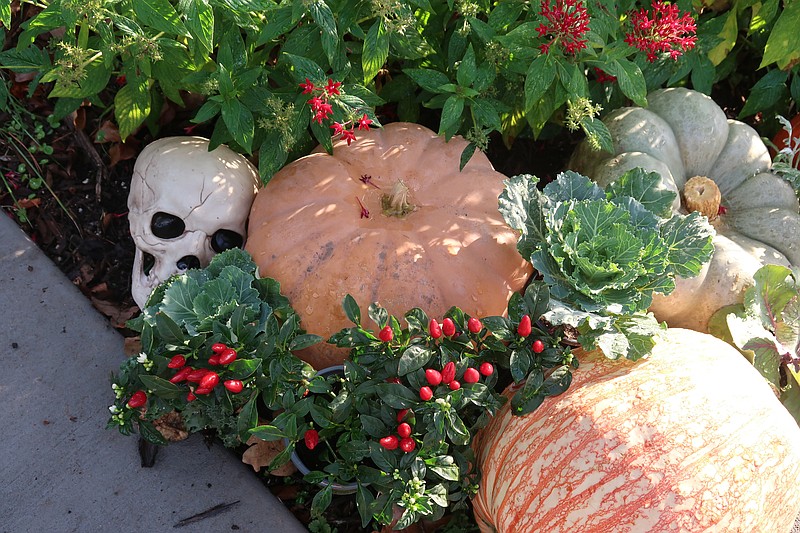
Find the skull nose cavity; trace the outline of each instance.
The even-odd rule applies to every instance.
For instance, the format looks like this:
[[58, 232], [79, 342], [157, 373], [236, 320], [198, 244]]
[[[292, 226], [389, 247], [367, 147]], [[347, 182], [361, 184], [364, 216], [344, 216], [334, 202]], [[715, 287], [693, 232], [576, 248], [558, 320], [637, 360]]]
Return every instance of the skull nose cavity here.
[[156, 212], [151, 219], [151, 232], [157, 237], [163, 239], [173, 239], [182, 235], [185, 230], [185, 224], [183, 220], [176, 216], [165, 212]]
[[154, 256], [146, 252], [142, 252], [142, 271], [145, 276], [149, 276], [151, 271], [155, 264], [155, 260]]
[[236, 232], [225, 229], [218, 230], [212, 235], [210, 244], [212, 248], [217, 254], [232, 248], [238, 248], [242, 247], [244, 240], [243, 236]]
[[199, 269], [201, 266], [200, 260], [196, 256], [188, 255], [181, 258], [176, 262], [176, 266], [180, 271], [184, 271], [188, 269]]

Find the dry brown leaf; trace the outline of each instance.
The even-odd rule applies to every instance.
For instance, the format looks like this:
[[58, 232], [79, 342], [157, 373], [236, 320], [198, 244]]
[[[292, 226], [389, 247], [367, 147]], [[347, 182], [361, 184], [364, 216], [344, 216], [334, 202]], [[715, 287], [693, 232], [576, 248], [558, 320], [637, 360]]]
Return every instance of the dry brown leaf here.
[[109, 318], [115, 328], [124, 328], [128, 320], [136, 315], [139, 310], [138, 306], [132, 306], [124, 307], [113, 301], [109, 301], [94, 297], [90, 297], [92, 305], [102, 314]]
[[[243, 453], [242, 460], [243, 463], [251, 465], [256, 472], [269, 465], [276, 456], [285, 449], [283, 443], [279, 441], [265, 441], [252, 435], [245, 444], [251, 446]], [[270, 472], [271, 475], [280, 476], [282, 477], [292, 475], [296, 470], [293, 464], [290, 462]]]
[[125, 337], [124, 340], [123, 352], [126, 357], [130, 357], [138, 355], [142, 350], [142, 346], [140, 337]]
[[133, 159], [138, 155], [139, 151], [138, 144], [130, 140], [125, 143], [114, 143], [109, 149], [109, 158], [110, 162], [108, 166], [112, 167], [121, 161]]
[[176, 442], [187, 439], [189, 435], [184, 426], [182, 418], [179, 413], [173, 411], [160, 417], [153, 422], [154, 426], [168, 442]]
[[116, 124], [109, 120], [104, 121], [95, 134], [94, 139], [94, 143], [105, 143], [112, 142], [117, 143], [121, 142], [121, 138], [119, 134], [119, 130]]

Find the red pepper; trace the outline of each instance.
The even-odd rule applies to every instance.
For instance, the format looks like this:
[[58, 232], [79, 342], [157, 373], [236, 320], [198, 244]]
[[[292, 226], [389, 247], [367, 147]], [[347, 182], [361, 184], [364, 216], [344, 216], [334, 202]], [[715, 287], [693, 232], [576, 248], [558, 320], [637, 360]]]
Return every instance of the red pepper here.
[[443, 380], [442, 374], [438, 371], [434, 369], [426, 369], [425, 374], [426, 379], [428, 383], [432, 386], [436, 386], [440, 384]]
[[412, 431], [410, 424], [404, 422], [399, 424], [397, 428], [397, 434], [402, 438], [406, 438], [410, 436]]
[[382, 329], [381, 329], [379, 333], [379, 337], [382, 342], [387, 343], [393, 340], [393, 332], [391, 327], [387, 325]]
[[199, 387], [193, 392], [198, 395], [206, 395], [211, 393], [212, 391], [213, 390], [209, 388]]
[[210, 371], [206, 369], [194, 369], [186, 375], [186, 380], [193, 383], [200, 383], [204, 376]]
[[419, 393], [420, 398], [424, 401], [428, 401], [429, 400], [433, 397], [433, 393], [430, 387], [426, 386], [424, 386], [420, 388]]
[[309, 450], [313, 450], [317, 446], [319, 442], [319, 435], [317, 430], [314, 429], [310, 429], [305, 432], [304, 437], [304, 441], [305, 445]]
[[482, 324], [479, 319], [475, 318], [476, 317], [471, 317], [468, 321], [468, 328], [470, 332], [476, 334], [480, 332], [482, 328]]
[[445, 336], [450, 337], [456, 334], [456, 328], [453, 320], [449, 318], [444, 318], [442, 325], [442, 332]]
[[539, 339], [537, 339], [533, 341], [532, 345], [532, 349], [534, 353], [540, 353], [544, 350], [544, 346], [543, 342]]
[[203, 388], [212, 389], [218, 385], [220, 380], [219, 376], [216, 372], [208, 371], [201, 380], [198, 385], [199, 388]]
[[456, 371], [455, 363], [451, 361], [446, 364], [443, 369], [441, 373], [442, 377], [442, 383], [448, 384], [455, 379]]
[[451, 390], [455, 391], [459, 389], [460, 389], [461, 386], [459, 381], [455, 380], [452, 380], [448, 385]]
[[397, 422], [401, 422], [405, 419], [409, 412], [409, 409], [402, 409], [397, 413], [396, 418]]
[[209, 365], [213, 366], [217, 366], [220, 365], [220, 360], [219, 355], [214, 355], [209, 357], [208, 361]]
[[226, 380], [224, 383], [225, 388], [229, 391], [235, 394], [240, 393], [243, 389], [243, 385], [242, 381], [238, 380]]
[[408, 453], [414, 450], [416, 446], [415, 441], [411, 438], [402, 438], [399, 443], [400, 447], [404, 452]]
[[228, 365], [235, 361], [237, 357], [237, 351], [231, 348], [227, 348], [219, 354], [219, 365]]
[[216, 343], [212, 344], [211, 349], [212, 351], [218, 354], [220, 353], [228, 348], [226, 344], [222, 343]]
[[393, 435], [388, 436], [380, 439], [379, 442], [381, 446], [388, 450], [395, 450], [398, 446], [398, 441], [397, 437]]
[[517, 329], [518, 334], [523, 337], [527, 337], [531, 333], [532, 329], [531, 319], [530, 316], [526, 314], [521, 319]]
[[182, 355], [174, 355], [171, 359], [167, 366], [172, 369], [178, 369], [184, 367], [186, 364], [186, 358]]
[[480, 374], [478, 370], [470, 367], [465, 370], [463, 377], [463, 381], [467, 383], [474, 383], [478, 382], [480, 378]]
[[176, 384], [187, 380], [187, 376], [195, 370], [191, 367], [186, 366], [180, 369], [173, 377], [169, 379], [170, 382]]
[[492, 364], [488, 362], [483, 362], [480, 366], [479, 370], [481, 374], [485, 376], [489, 376], [493, 374], [494, 372], [494, 368]]
[[186, 400], [189, 402], [196, 400], [196, 395], [191, 391], [190, 391], [187, 393]]
[[442, 332], [441, 327], [435, 319], [431, 319], [429, 323], [429, 333], [433, 339], [437, 339], [442, 336]]
[[128, 407], [133, 408], [138, 408], [143, 406], [147, 401], [147, 396], [145, 392], [141, 390], [135, 391], [127, 403]]

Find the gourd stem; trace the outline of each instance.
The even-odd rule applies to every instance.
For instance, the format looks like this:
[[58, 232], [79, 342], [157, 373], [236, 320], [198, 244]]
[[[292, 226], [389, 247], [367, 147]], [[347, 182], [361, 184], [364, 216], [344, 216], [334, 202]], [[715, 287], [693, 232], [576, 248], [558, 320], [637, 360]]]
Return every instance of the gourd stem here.
[[718, 216], [721, 199], [721, 193], [715, 182], [707, 177], [703, 176], [695, 176], [688, 180], [683, 189], [684, 205], [689, 212], [696, 211], [706, 216], [710, 221]]
[[381, 200], [383, 213], [388, 216], [392, 216], [401, 218], [416, 210], [416, 206], [411, 203], [410, 198], [410, 189], [404, 184], [402, 180], [398, 180], [394, 185], [391, 192], [382, 196]]

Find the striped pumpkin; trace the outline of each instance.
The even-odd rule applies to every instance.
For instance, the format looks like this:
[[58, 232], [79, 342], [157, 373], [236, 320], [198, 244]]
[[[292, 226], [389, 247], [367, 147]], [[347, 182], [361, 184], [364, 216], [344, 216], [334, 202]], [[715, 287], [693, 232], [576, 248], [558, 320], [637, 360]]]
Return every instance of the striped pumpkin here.
[[650, 357], [637, 363], [607, 360], [601, 353], [576, 351], [581, 363], [568, 392], [548, 400], [531, 416], [513, 417], [507, 405], [478, 436], [475, 447], [483, 481], [473, 502], [477, 522], [483, 532], [533, 533], [703, 532], [788, 533], [800, 508], [800, 429], [755, 369], [733, 347], [711, 336], [689, 330], [669, 329]]

